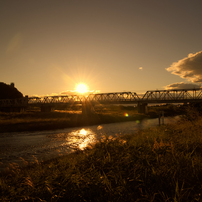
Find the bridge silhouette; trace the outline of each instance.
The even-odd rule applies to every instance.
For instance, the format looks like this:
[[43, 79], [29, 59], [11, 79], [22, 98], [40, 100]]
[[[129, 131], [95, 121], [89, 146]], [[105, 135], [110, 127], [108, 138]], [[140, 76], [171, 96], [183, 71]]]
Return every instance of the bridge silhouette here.
[[93, 107], [98, 104], [103, 104], [101, 105], [110, 104], [137, 104], [138, 112], [141, 113], [145, 113], [147, 109], [147, 105], [151, 103], [155, 104], [156, 103], [191, 103], [202, 102], [202, 89], [198, 88], [199, 89], [182, 89], [162, 90], [148, 91], [144, 94], [139, 94], [139, 95], [135, 92], [124, 92], [106, 93], [83, 95], [68, 95], [52, 96], [34, 97], [30, 97], [26, 96], [22, 98], [18, 99], [4, 99], [0, 100], [0, 109], [6, 109], [4, 108], [15, 109], [24, 109], [29, 106], [33, 106], [40, 107], [42, 111], [51, 111], [52, 108], [62, 105], [71, 106], [79, 104], [82, 104], [82, 113], [90, 113]]

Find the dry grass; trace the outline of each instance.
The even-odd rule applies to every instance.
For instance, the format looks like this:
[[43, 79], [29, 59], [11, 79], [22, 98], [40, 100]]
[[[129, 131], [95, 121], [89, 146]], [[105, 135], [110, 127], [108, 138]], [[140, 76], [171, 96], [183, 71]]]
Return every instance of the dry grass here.
[[29, 166], [22, 169], [17, 165], [11, 165], [7, 173], [2, 173], [0, 180], [0, 194], [2, 201], [95, 201], [171, 201], [175, 202], [186, 201], [202, 201], [202, 185], [201, 187], [202, 175], [202, 118], [198, 117], [195, 121], [183, 120], [173, 125], [165, 125], [160, 127], [156, 127], [141, 131], [136, 134], [121, 136], [115, 139], [106, 137], [91, 148], [87, 148], [82, 151], [78, 151], [69, 155], [62, 157], [43, 163], [38, 163], [36, 158], [34, 166]]

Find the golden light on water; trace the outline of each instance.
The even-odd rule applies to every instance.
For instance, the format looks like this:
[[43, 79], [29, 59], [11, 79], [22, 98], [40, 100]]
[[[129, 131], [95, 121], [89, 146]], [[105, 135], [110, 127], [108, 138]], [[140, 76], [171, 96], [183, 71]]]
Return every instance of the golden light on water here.
[[103, 126], [99, 125], [97, 128], [97, 130], [99, 130], [103, 129]]
[[82, 149], [83, 149], [88, 146], [88, 145], [93, 143], [94, 141], [95, 143], [95, 134], [92, 133], [92, 131], [84, 129], [81, 129], [79, 133], [80, 139], [82, 139], [82, 140], [79, 145], [79, 148]]
[[90, 130], [86, 129], [80, 129], [82, 130], [71, 131], [73, 132], [69, 133], [67, 138], [66, 139], [67, 142], [64, 145], [63, 143], [63, 147], [65, 145], [73, 145], [73, 147], [78, 148], [82, 150], [87, 147], [87, 146], [95, 143], [96, 141], [96, 135], [93, 131], [89, 129]]
[[79, 93], [83, 94], [88, 92], [88, 86], [87, 85], [83, 83], [79, 83], [76, 87], [76, 91]]
[[80, 132], [81, 135], [86, 135], [87, 133], [88, 132], [84, 129], [81, 129]]

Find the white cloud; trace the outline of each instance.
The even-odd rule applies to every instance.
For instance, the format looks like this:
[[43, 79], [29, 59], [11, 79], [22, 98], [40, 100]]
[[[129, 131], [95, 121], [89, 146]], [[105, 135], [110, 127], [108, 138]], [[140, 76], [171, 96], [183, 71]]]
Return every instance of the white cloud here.
[[201, 86], [197, 84], [189, 83], [179, 82], [181, 83], [176, 83], [170, 84], [165, 87], [165, 89], [197, 89], [201, 87]]
[[177, 75], [194, 83], [202, 83], [202, 51], [200, 51], [196, 53], [195, 54], [191, 53], [186, 57], [182, 59], [177, 62], [175, 62], [169, 67], [165, 69], [173, 74]]

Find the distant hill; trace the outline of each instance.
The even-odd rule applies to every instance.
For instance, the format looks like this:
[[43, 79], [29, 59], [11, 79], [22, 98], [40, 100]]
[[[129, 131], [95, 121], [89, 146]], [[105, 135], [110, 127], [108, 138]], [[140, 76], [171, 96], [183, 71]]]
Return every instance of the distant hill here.
[[9, 99], [22, 98], [23, 96], [23, 94], [15, 88], [14, 83], [12, 83], [9, 85], [2, 82], [0, 82], [0, 99]]

